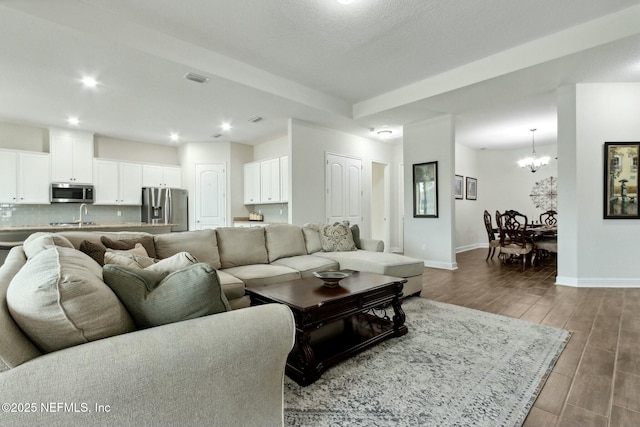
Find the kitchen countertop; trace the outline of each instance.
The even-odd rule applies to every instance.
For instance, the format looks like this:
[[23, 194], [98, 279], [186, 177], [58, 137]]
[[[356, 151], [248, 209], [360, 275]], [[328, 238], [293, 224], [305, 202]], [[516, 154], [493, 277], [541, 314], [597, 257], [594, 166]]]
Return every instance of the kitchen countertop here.
[[124, 230], [128, 229], [151, 228], [149, 229], [160, 228], [169, 228], [178, 225], [173, 223], [167, 224], [152, 224], [140, 222], [128, 222], [126, 223], [114, 223], [92, 224], [83, 224], [81, 227], [77, 225], [52, 225], [48, 224], [44, 225], [30, 225], [4, 226], [0, 227], [0, 232], [27, 232], [50, 231], [83, 230], [97, 230], [120, 229]]

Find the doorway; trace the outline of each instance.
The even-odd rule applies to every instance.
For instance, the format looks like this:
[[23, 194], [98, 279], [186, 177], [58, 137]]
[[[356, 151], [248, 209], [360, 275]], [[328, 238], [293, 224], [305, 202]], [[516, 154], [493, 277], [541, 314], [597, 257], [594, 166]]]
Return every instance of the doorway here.
[[389, 165], [381, 163], [372, 162], [371, 183], [371, 235], [372, 239], [383, 240], [385, 251], [389, 251], [390, 229], [390, 205], [389, 194], [390, 188]]

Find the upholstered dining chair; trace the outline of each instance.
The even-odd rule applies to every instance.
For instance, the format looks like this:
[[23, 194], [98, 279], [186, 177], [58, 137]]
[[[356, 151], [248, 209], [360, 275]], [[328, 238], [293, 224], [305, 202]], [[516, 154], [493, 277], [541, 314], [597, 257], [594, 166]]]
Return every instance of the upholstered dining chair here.
[[486, 209], [484, 212], [484, 222], [488, 237], [488, 241], [489, 247], [487, 255], [485, 261], [488, 261], [489, 257], [492, 259], [495, 254], [496, 248], [500, 248], [500, 241], [496, 237], [493, 229], [491, 216]]
[[[541, 258], [546, 256], [550, 253], [557, 253], [557, 236], [544, 236], [535, 242], [535, 248], [537, 253]], [[557, 218], [557, 212], [554, 210], [548, 210], [540, 215], [540, 223], [544, 225], [551, 226], [557, 226], [558, 223]]]
[[[504, 264], [508, 255], [511, 257], [518, 256], [522, 259], [523, 271], [526, 267], [527, 259], [532, 256], [533, 244], [527, 239], [526, 232], [528, 220], [526, 216], [514, 210], [508, 210], [499, 216], [498, 224], [500, 229], [500, 255]], [[496, 215], [498, 218], [498, 211]]]

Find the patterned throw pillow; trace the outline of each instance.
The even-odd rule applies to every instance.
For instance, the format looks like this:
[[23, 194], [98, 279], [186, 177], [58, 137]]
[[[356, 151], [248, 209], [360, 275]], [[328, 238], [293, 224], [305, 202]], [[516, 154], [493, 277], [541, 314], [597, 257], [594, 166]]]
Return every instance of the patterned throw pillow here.
[[320, 238], [323, 252], [334, 252], [353, 251], [357, 250], [348, 222], [338, 223], [337, 222], [332, 225], [327, 224], [322, 226], [320, 229]]
[[142, 244], [149, 257], [156, 258], [156, 254], [154, 241], [153, 236], [142, 236], [138, 238], [130, 239], [123, 239], [119, 240], [111, 239], [106, 236], [101, 236], [101, 243], [106, 246], [106, 248], [117, 250], [129, 250], [134, 248], [137, 242], [138, 243]]

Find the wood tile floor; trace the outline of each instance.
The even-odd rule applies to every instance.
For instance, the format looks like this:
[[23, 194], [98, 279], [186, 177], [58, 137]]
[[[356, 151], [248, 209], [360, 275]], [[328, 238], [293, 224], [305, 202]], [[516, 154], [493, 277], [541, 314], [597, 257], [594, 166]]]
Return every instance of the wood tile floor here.
[[524, 424], [525, 427], [543, 426], [578, 427], [600, 426], [609, 427], [640, 426], [640, 289], [575, 288], [555, 285], [556, 267], [554, 259], [545, 260], [542, 265], [527, 269], [523, 272], [520, 264], [501, 264], [496, 258], [485, 263], [486, 248], [457, 254], [458, 270], [453, 271], [425, 268], [422, 297], [517, 318], [536, 323], [572, 330], [573, 335], [555, 366]]

